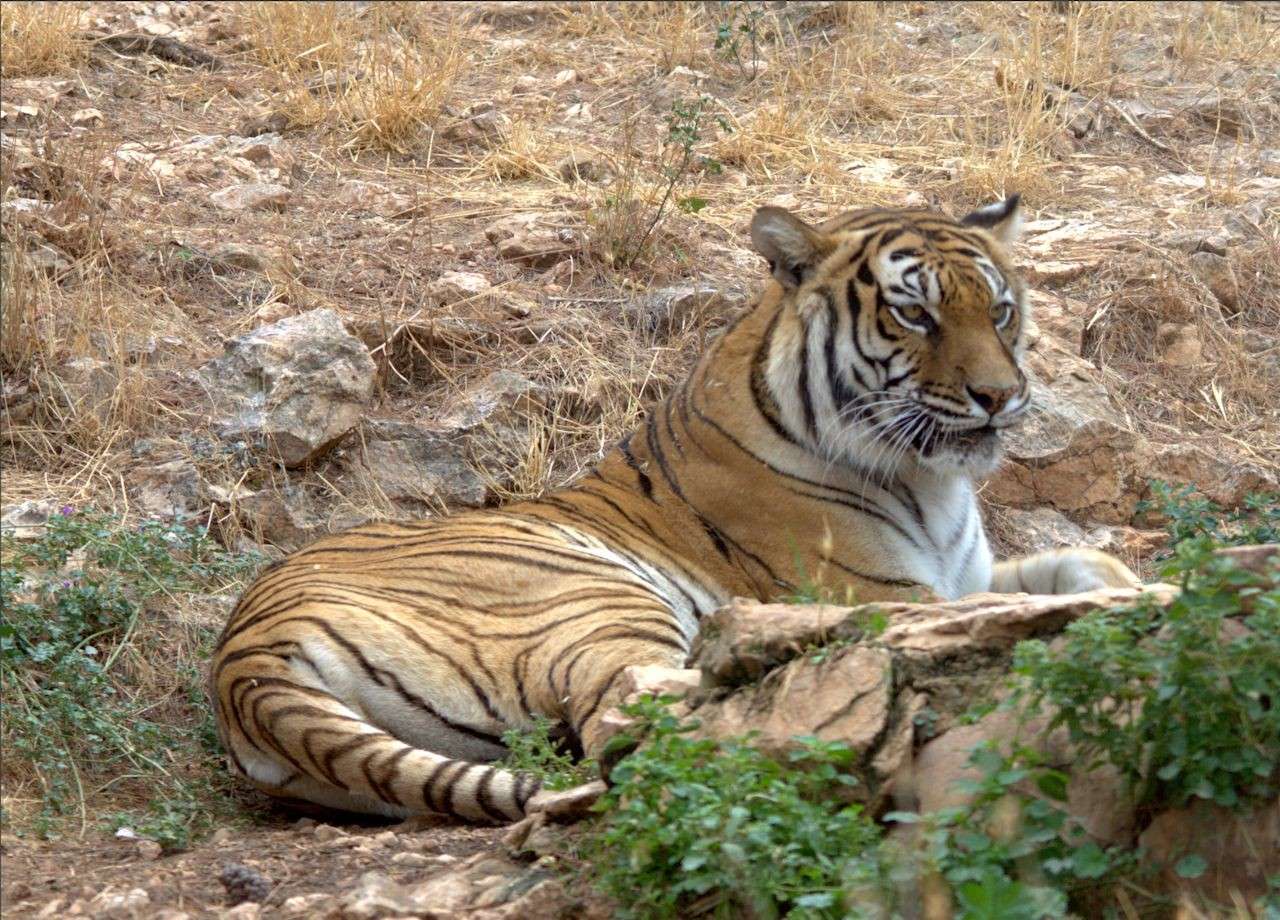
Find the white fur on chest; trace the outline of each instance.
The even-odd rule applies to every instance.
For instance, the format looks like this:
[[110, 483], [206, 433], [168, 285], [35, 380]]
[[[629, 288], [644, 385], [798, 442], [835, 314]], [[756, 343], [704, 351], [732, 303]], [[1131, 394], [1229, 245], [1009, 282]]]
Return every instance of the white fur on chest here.
[[895, 490], [905, 499], [899, 503], [900, 513], [894, 516], [910, 538], [896, 534], [894, 542], [901, 551], [902, 577], [929, 586], [943, 598], [952, 599], [990, 588], [993, 561], [971, 484], [966, 479], [925, 477]]

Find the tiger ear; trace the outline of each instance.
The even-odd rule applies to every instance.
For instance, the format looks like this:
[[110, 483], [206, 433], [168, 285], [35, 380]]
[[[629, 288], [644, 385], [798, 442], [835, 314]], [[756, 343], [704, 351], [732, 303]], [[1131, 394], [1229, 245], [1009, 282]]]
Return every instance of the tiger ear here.
[[800, 285], [806, 271], [816, 265], [830, 251], [830, 245], [825, 236], [816, 229], [783, 208], [768, 205], [757, 210], [751, 224], [751, 238], [756, 249], [769, 263], [773, 276], [786, 288], [791, 289]]
[[1003, 201], [985, 206], [969, 214], [961, 220], [961, 224], [982, 228], [989, 232], [1001, 243], [1007, 245], [1017, 241], [1022, 227], [1022, 210], [1020, 194], [1014, 194]]

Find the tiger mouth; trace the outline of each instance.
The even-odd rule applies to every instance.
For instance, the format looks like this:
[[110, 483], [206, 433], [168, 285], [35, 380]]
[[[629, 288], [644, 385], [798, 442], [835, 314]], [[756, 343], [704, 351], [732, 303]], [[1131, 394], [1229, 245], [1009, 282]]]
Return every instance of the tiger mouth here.
[[949, 430], [935, 427], [924, 433], [917, 440], [917, 448], [925, 457], [944, 447], [964, 453], [977, 452], [988, 452], [995, 447], [999, 439], [1001, 429], [989, 424], [980, 427], [960, 430]]

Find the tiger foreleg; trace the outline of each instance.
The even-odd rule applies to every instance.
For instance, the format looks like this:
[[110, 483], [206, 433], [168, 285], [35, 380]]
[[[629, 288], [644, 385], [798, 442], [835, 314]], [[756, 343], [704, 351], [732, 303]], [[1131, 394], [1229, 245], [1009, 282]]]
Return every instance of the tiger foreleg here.
[[1109, 554], [1089, 548], [1070, 547], [1046, 551], [997, 563], [993, 570], [990, 590], [999, 593], [1069, 594], [1114, 587], [1137, 588], [1142, 586], [1139, 578], [1122, 562]]

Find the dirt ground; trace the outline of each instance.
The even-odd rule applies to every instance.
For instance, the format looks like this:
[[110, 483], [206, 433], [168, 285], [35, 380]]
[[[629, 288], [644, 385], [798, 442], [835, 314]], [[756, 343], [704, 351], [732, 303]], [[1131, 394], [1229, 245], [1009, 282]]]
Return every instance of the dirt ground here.
[[[311, 534], [361, 518], [438, 511], [448, 503], [397, 501], [369, 477], [350, 442], [322, 463], [287, 471], [216, 440], [194, 371], [250, 328], [318, 308], [334, 308], [373, 348], [380, 372], [376, 417], [426, 422], [492, 370], [514, 370], [551, 393], [526, 442], [487, 471], [490, 502], [530, 495], [573, 478], [643, 415], [765, 278], [744, 231], [755, 207], [780, 203], [815, 221], [856, 206], [931, 205], [957, 213], [1017, 191], [1029, 207], [1029, 238], [1018, 248], [1044, 329], [1090, 363], [1128, 429], [1153, 445], [1200, 445], [1218, 458], [1280, 471], [1280, 4], [759, 4], [311, 4], [126, 2], [4, 6], [3, 152], [0, 173], [5, 268], [0, 433], [4, 507], [32, 499], [144, 516], [134, 475], [139, 466], [182, 459], [204, 482], [196, 518], [229, 548], [272, 547], [263, 523], [238, 495], [295, 488], [323, 511]], [[408, 881], [439, 866], [397, 854], [464, 857], [494, 845], [496, 831], [442, 826], [316, 852], [314, 832], [263, 812], [158, 860], [87, 820], [42, 841], [31, 830], [41, 791], [29, 771], [5, 768], [2, 908], [6, 916], [67, 916], [108, 891], [146, 890], [148, 901], [119, 915], [150, 916], [165, 908], [211, 917], [224, 907], [223, 863], [253, 866], [273, 882], [271, 917], [293, 896], [346, 890], [370, 869]], [[713, 286], [723, 295], [677, 310], [649, 295], [670, 285]], [[277, 187], [263, 207], [239, 207], [218, 194], [245, 184]], [[125, 793], [106, 784], [86, 799], [93, 813], [111, 812]], [[484, 290], [458, 293], [442, 283], [450, 271], [484, 276]], [[522, 253], [502, 246], [514, 218], [517, 233], [556, 248]], [[172, 662], [162, 621], [143, 656]], [[352, 829], [360, 842], [386, 830]]]

